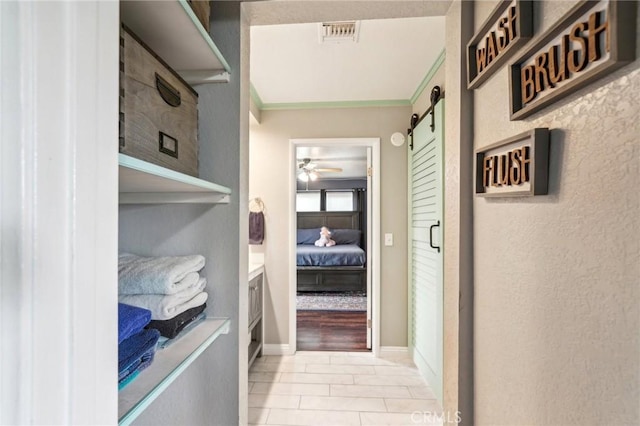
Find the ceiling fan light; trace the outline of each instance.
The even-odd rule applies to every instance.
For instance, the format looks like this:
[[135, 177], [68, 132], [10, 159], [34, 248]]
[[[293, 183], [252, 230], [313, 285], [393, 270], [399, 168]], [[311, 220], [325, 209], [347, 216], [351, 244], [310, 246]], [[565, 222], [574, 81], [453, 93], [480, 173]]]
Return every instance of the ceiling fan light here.
[[313, 172], [309, 172], [309, 179], [313, 180], [311, 181], [316, 181], [318, 178], [318, 174], [312, 171]]
[[303, 182], [308, 182], [309, 178], [309, 177], [308, 173], [302, 172], [298, 174], [298, 179]]

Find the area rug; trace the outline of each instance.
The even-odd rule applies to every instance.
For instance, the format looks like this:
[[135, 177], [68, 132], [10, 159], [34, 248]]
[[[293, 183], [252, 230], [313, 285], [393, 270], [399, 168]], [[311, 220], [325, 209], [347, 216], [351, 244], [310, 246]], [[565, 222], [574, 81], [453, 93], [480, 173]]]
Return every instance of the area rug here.
[[305, 293], [297, 293], [297, 310], [324, 310], [347, 311], [366, 311], [367, 307], [366, 302], [366, 297], [365, 293], [356, 292], [350, 293]]

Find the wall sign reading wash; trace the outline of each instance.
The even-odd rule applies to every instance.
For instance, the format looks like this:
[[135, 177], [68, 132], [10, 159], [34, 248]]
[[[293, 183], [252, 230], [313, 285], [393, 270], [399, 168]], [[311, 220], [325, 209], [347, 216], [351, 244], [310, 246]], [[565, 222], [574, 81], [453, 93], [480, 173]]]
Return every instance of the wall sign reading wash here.
[[509, 56], [532, 37], [532, 2], [528, 0], [505, 0], [500, 2], [476, 34], [467, 45], [467, 61], [468, 89], [476, 89], [507, 60]]
[[546, 195], [548, 190], [549, 132], [548, 128], [537, 128], [493, 144], [476, 152], [476, 194], [482, 196], [500, 197], [513, 196]]
[[600, 0], [602, 1], [581, 1], [542, 36], [520, 57], [510, 64], [511, 120], [521, 119], [541, 109], [555, 101], [583, 87], [635, 59], [635, 26], [637, 1]]

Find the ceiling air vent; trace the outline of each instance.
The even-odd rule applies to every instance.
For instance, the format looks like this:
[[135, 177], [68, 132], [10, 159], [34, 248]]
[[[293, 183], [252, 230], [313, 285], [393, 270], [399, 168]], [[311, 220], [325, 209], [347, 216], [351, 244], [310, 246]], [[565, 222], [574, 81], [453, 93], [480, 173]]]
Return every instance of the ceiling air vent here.
[[334, 42], [357, 42], [359, 33], [360, 21], [341, 21], [339, 22], [327, 22], [319, 24], [319, 43]]

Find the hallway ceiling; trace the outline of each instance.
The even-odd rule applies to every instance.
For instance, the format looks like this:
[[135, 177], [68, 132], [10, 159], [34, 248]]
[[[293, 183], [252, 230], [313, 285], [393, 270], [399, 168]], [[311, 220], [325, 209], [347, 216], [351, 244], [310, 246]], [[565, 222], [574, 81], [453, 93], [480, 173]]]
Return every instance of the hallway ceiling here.
[[360, 20], [358, 42], [319, 42], [319, 23], [251, 26], [251, 81], [263, 105], [274, 104], [320, 102], [339, 102], [406, 101], [412, 97], [435, 61], [444, 49], [445, 39], [445, 18], [441, 15], [392, 19]]

